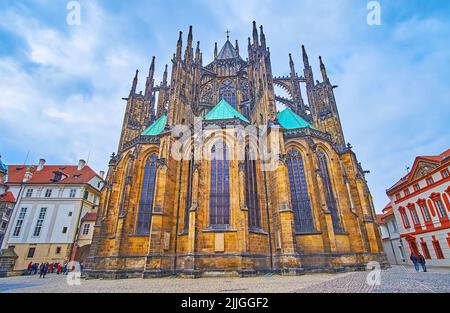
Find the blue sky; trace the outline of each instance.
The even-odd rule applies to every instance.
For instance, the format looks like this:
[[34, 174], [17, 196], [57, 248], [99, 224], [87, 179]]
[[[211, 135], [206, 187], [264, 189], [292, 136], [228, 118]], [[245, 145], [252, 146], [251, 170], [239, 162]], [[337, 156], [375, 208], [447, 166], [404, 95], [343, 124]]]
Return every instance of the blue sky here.
[[[89, 159], [89, 164], [98, 171], [106, 169], [110, 154], [116, 150], [125, 104], [121, 99], [128, 94], [132, 77], [137, 67], [143, 74], [147, 71], [152, 55], [157, 56], [158, 78], [174, 52], [179, 29], [186, 33], [190, 24], [194, 26], [194, 40], [200, 40], [205, 63], [211, 59], [215, 40], [223, 45], [226, 29], [231, 30], [231, 39], [240, 41], [241, 51], [245, 51], [247, 37], [251, 35], [251, 21], [263, 24], [272, 55], [272, 64], [275, 75], [288, 74], [288, 53], [293, 53], [297, 71], [301, 73], [301, 43], [306, 45], [317, 79], [319, 75], [317, 56], [322, 55], [327, 66], [332, 83], [339, 85], [336, 96], [346, 138], [352, 145], [364, 167], [372, 172], [367, 178], [378, 210], [388, 201], [384, 191], [405, 173], [405, 165], [411, 165], [415, 156], [438, 154], [450, 147], [450, 19], [450, 2], [437, 0], [422, 1], [416, 0], [381, 1], [382, 26], [369, 26], [366, 22], [368, 0], [321, 1], [276, 1], [270, 0], [248, 1], [212, 1], [204, 0], [182, 1], [131, 1], [111, 0], [81, 1], [81, 26], [71, 27], [66, 24], [66, 0], [1, 0], [0, 6], [0, 152], [5, 163], [23, 163], [29, 150], [29, 163], [36, 163], [39, 158], [46, 158], [48, 163], [76, 163], [79, 158]], [[144, 76], [139, 84], [143, 90]]]

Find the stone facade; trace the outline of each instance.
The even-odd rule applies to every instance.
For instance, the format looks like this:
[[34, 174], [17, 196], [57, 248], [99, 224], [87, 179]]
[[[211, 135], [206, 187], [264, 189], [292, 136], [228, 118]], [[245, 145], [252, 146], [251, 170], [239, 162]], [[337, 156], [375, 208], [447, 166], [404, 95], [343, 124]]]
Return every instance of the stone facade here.
[[[324, 81], [315, 83], [307, 54], [303, 47], [304, 76], [297, 76], [291, 55], [290, 60], [291, 75], [286, 77], [273, 77], [269, 52], [262, 26], [259, 31], [254, 23], [252, 39], [248, 38], [248, 60], [241, 59], [238, 42], [234, 46], [228, 39], [219, 53], [216, 43], [214, 61], [204, 67], [199, 41], [194, 54], [192, 27], [189, 32], [186, 49], [183, 58], [181, 32], [173, 59], [172, 73], [169, 81], [166, 67], [162, 84], [154, 86], [155, 59], [153, 59], [146, 82], [145, 94], [137, 93], [138, 72], [134, 78], [127, 105], [118, 152], [112, 155], [95, 227], [93, 241], [85, 272], [87, 276], [116, 278], [164, 276], [176, 273], [189, 277], [212, 274], [249, 275], [270, 272], [297, 274], [307, 271], [340, 271], [348, 269], [363, 269], [368, 261], [386, 262], [374, 213], [372, 199], [361, 167], [350, 145], [346, 145], [331, 84], [322, 61], [321, 70]], [[302, 206], [298, 204], [292, 192], [298, 174], [292, 164], [301, 158], [303, 162]], [[264, 125], [266, 130], [258, 139], [264, 138], [265, 148], [240, 130], [253, 125]], [[267, 150], [271, 160], [256, 159], [254, 163], [239, 156], [246, 155], [246, 149]], [[217, 153], [218, 142], [224, 142], [228, 156], [224, 164], [204, 155]], [[289, 98], [277, 96], [274, 91], [275, 84], [289, 92]], [[286, 106], [287, 118], [277, 113], [277, 103]], [[308, 103], [303, 100], [300, 84], [306, 84]], [[155, 180], [148, 199], [149, 177]], [[226, 178], [216, 186], [217, 174]], [[221, 214], [212, 212], [215, 207], [225, 210]], [[183, 159], [173, 156], [182, 149]], [[308, 222], [308, 231], [302, 224], [302, 219]], [[250, 164], [254, 164], [253, 174], [249, 174]], [[149, 204], [152, 208], [147, 216], [146, 208]], [[144, 232], [141, 227], [148, 224]]]

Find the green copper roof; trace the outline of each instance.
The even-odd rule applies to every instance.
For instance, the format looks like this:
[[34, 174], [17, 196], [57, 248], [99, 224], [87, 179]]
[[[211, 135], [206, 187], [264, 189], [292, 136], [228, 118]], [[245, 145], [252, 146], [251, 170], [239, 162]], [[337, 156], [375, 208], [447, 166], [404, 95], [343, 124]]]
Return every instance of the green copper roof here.
[[1, 157], [0, 159], [0, 172], [2, 172], [6, 173], [8, 169], [8, 167], [1, 161]]
[[238, 118], [245, 122], [250, 124], [250, 121], [246, 118], [240, 113], [231, 106], [226, 100], [222, 98], [222, 99], [204, 118], [204, 120], [222, 120]]
[[143, 132], [142, 135], [151, 136], [156, 136], [161, 134], [165, 128], [167, 123], [167, 115], [163, 115], [158, 119]]
[[286, 108], [286, 109], [280, 112], [279, 112], [277, 117], [280, 124], [284, 129], [293, 129], [304, 128], [308, 127], [314, 129], [314, 127], [297, 114], [291, 109], [290, 108]]

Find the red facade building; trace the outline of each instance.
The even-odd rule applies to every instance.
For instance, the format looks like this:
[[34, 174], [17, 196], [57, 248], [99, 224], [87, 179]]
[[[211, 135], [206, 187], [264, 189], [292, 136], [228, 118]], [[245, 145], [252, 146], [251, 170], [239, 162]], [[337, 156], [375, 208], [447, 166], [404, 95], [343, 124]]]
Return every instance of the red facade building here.
[[450, 149], [437, 156], [420, 156], [416, 158], [410, 172], [386, 192], [391, 200], [392, 205], [402, 240], [409, 256], [410, 252], [420, 253], [426, 258], [429, 265], [436, 266], [450, 266], [450, 222], [449, 218], [450, 212]]

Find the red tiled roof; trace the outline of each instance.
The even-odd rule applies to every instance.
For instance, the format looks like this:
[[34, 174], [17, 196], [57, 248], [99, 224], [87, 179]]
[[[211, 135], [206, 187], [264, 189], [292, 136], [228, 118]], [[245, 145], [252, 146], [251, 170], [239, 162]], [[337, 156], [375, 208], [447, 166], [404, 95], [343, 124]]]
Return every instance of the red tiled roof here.
[[382, 211], [384, 213], [382, 214], [376, 214], [376, 219], [378, 224], [382, 224], [386, 221], [385, 220], [386, 217], [394, 214], [391, 202], [389, 202]]
[[439, 155], [433, 156], [419, 156], [418, 158], [429, 160], [435, 162], [440, 162], [444, 161], [447, 157], [450, 157], [450, 148]]
[[383, 224], [384, 222], [383, 217], [384, 219], [384, 214], [376, 214], [376, 222], [379, 224]]
[[3, 195], [0, 195], [0, 202], [8, 202], [15, 203], [16, 201], [16, 200], [13, 194], [11, 193], [13, 192], [7, 192]]
[[389, 202], [382, 211], [384, 213], [392, 213], [393, 211], [392, 205], [391, 202]]
[[83, 222], [88, 221], [96, 221], [97, 215], [97, 213], [93, 212], [91, 213], [86, 213], [86, 214], [82, 219]]
[[[415, 159], [413, 166], [420, 160], [424, 160], [429, 161], [435, 163], [441, 164], [450, 158], [450, 149], [449, 149], [438, 155], [432, 156], [417, 156]], [[391, 187], [386, 191], [389, 192], [393, 190], [397, 187], [408, 181], [410, 179], [411, 175], [414, 175], [413, 170], [403, 177]]]
[[[88, 183], [93, 177], [97, 176], [96, 172], [86, 165], [79, 171], [77, 165], [45, 165], [41, 171], [37, 171], [38, 166], [33, 166], [31, 179], [28, 182], [28, 184], [41, 184], [46, 183], [71, 184]], [[28, 167], [24, 165], [9, 165], [8, 170], [8, 184], [18, 184], [22, 183], [24, 177]], [[63, 174], [63, 179], [57, 182], [53, 181], [55, 172], [59, 172]]]

